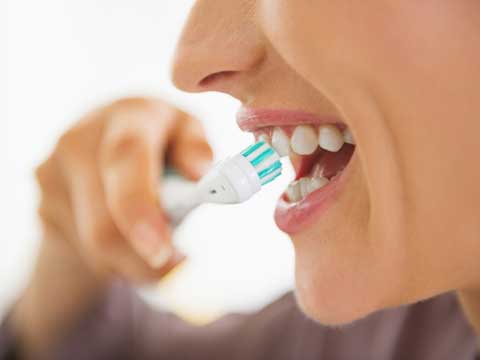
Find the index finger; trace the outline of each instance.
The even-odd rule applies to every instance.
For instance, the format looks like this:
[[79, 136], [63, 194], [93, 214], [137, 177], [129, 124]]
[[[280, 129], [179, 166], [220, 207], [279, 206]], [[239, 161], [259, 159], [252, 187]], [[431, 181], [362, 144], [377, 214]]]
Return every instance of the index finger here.
[[107, 205], [116, 225], [138, 254], [144, 258], [152, 267], [158, 268], [164, 265], [172, 256], [173, 248], [170, 239], [170, 230], [157, 198], [157, 182], [162, 169], [162, 154], [166, 148], [169, 136], [174, 126], [174, 110], [162, 103], [143, 102], [128, 104], [114, 110], [111, 114], [111, 118], [107, 123], [100, 151], [100, 160], [101, 172]]

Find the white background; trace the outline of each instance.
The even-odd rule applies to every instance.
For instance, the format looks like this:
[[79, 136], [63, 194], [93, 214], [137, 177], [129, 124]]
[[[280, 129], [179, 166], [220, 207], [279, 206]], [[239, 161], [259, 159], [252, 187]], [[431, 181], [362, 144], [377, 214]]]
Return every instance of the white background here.
[[[84, 112], [96, 105], [123, 95], [149, 95], [162, 96], [195, 114], [203, 120], [210, 140], [218, 158], [237, 152], [250, 143], [252, 135], [242, 134], [235, 125], [234, 115], [239, 105], [237, 101], [220, 94], [189, 95], [175, 90], [169, 79], [169, 64], [176, 40], [193, 0], [25, 0], [2, 0], [0, 6], [1, 41], [0, 66], [0, 110], [1, 196], [0, 211], [1, 227], [0, 254], [0, 311], [14, 300], [29, 274], [40, 235], [35, 213], [38, 195], [32, 175], [35, 165], [45, 158], [58, 136]], [[231, 207], [213, 206], [199, 209], [177, 231], [176, 240], [189, 256], [190, 260], [176, 275], [155, 289], [153, 299], [181, 313], [208, 318], [227, 311], [254, 310], [291, 287], [293, 275], [293, 256], [289, 240], [275, 228], [272, 215], [276, 199], [291, 176], [288, 172], [280, 180], [248, 203]]]

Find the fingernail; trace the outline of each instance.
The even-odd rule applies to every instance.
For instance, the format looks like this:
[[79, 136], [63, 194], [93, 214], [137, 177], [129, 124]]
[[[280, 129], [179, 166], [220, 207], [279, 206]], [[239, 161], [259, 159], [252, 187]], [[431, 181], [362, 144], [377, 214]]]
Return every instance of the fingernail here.
[[172, 251], [170, 247], [165, 247], [160, 251], [156, 254], [148, 259], [147, 260], [151, 267], [155, 269], [157, 269], [163, 267], [170, 259], [172, 255]]
[[140, 222], [134, 226], [132, 234], [133, 240], [133, 246], [139, 255], [154, 268], [159, 268], [166, 264], [172, 255], [172, 248], [163, 241], [162, 236], [155, 228], [153, 225], [147, 222]]
[[175, 249], [172, 254], [171, 261], [174, 265], [173, 266], [175, 267], [182, 263], [187, 259], [186, 255], [179, 251]]

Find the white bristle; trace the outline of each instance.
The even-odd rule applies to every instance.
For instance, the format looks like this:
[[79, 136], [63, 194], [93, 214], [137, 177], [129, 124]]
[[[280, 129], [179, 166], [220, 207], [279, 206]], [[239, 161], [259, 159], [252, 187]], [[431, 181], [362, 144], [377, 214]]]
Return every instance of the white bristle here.
[[274, 156], [271, 156], [256, 166], [255, 166], [257, 173], [267, 168], [273, 164], [278, 160], [278, 158]]
[[276, 152], [269, 144], [265, 142], [265, 144], [258, 148], [258, 149], [248, 156], [247, 155], [247, 160], [252, 161], [258, 156], [265, 151], [269, 149], [270, 149], [274, 150], [274, 153], [270, 156], [266, 158], [260, 163], [255, 166], [257, 173], [267, 168], [273, 164], [280, 159], [280, 158]]
[[251, 161], [253, 160], [263, 152], [269, 148], [269, 145], [266, 143], [265, 143], [257, 149], [245, 158], [247, 158], [247, 160]]
[[270, 182], [270, 180], [271, 180], [276, 177], [280, 174], [281, 174], [281, 169], [279, 169], [277, 170], [263, 179], [262, 180], [262, 184], [264, 184]]

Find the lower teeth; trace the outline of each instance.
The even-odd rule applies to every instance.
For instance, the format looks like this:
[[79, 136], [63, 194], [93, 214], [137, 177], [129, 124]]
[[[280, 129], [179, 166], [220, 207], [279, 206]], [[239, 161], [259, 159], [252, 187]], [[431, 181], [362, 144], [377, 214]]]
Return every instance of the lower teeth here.
[[291, 183], [288, 187], [286, 191], [287, 198], [291, 202], [297, 202], [301, 200], [307, 196], [311, 193], [323, 187], [329, 183], [328, 179], [324, 177], [315, 177], [311, 178], [309, 177], [305, 177]]
[[[289, 202], [295, 203], [301, 201], [313, 192], [325, 187], [328, 183], [338, 178], [346, 167], [351, 159], [354, 149], [355, 148], [350, 145], [343, 147], [338, 153], [322, 152], [324, 151], [314, 154], [311, 158], [305, 159], [306, 161], [300, 170], [301, 172], [300, 176], [304, 176], [290, 184], [285, 192], [286, 198]], [[308, 171], [305, 167], [311, 168]]]

